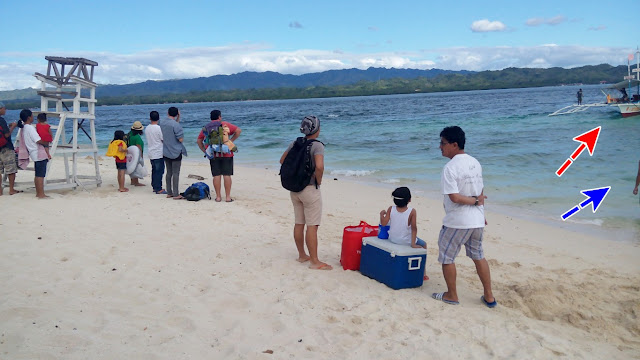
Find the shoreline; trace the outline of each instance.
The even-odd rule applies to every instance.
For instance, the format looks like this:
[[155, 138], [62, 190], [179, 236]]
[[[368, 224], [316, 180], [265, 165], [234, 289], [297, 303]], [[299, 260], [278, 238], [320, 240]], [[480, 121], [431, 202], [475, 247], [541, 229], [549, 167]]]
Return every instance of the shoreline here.
[[[564, 230], [582, 233], [583, 235], [596, 236], [604, 240], [610, 240], [612, 233], [615, 233], [614, 241], [621, 241], [629, 243], [633, 245], [640, 245], [640, 229], [602, 226], [602, 224], [594, 224], [592, 220], [572, 220], [565, 222], [557, 220], [549, 216], [545, 216], [541, 211], [533, 210], [506, 204], [500, 204], [491, 203], [489, 198], [489, 206], [484, 208], [488, 215], [495, 214], [507, 217], [512, 217]], [[442, 200], [438, 190], [439, 185], [435, 185], [432, 190], [425, 190], [427, 183], [396, 183], [386, 182], [379, 179], [356, 176], [333, 175], [329, 174], [325, 174], [325, 180], [338, 181], [344, 181], [369, 186], [380, 189], [384, 189], [390, 194], [397, 186], [408, 186], [411, 190], [414, 196], [424, 197], [432, 201], [439, 202], [442, 207]], [[255, 169], [263, 169], [278, 172], [278, 168], [274, 166], [253, 166], [241, 164], [237, 166]]]
[[[276, 170], [237, 166], [233, 180], [233, 203], [173, 201], [150, 191], [149, 177], [142, 180], [147, 186], [118, 194], [113, 159], [102, 159], [100, 167], [103, 186], [71, 191], [51, 191], [49, 200], [35, 200], [33, 189], [17, 195], [0, 197], [0, 231], [4, 250], [0, 257], [0, 278], [5, 285], [0, 292], [0, 321], [4, 326], [0, 352], [10, 359], [55, 358], [75, 359], [126, 358], [163, 359], [188, 358], [263, 358], [269, 349], [277, 358], [404, 358], [425, 352], [434, 357], [449, 356], [455, 347], [459, 357], [492, 358], [551, 358], [555, 357], [628, 359], [640, 357], [640, 331], [635, 314], [639, 311], [640, 246], [559, 228], [492, 212], [485, 233], [485, 253], [491, 267], [493, 287], [499, 306], [489, 310], [479, 301], [482, 290], [472, 262], [462, 254], [457, 259], [460, 306], [448, 305], [430, 298], [431, 293], [446, 289], [437, 258], [437, 237], [444, 212], [440, 201], [417, 195], [411, 204], [418, 212], [418, 231], [428, 244], [427, 273], [431, 279], [418, 288], [394, 290], [355, 271], [343, 271], [339, 263], [343, 228], [364, 220], [375, 226], [379, 211], [392, 203], [387, 191], [350, 181], [326, 181], [323, 185], [323, 217], [319, 232], [319, 258], [335, 268], [330, 271], [314, 271], [295, 261], [297, 254], [291, 235], [293, 215], [288, 192], [281, 188]], [[182, 163], [181, 190], [195, 180], [186, 178], [190, 173], [206, 177], [203, 182], [212, 183], [207, 163]], [[90, 170], [93, 164], [84, 158], [76, 164], [83, 170]], [[20, 173], [19, 182], [33, 177]]]

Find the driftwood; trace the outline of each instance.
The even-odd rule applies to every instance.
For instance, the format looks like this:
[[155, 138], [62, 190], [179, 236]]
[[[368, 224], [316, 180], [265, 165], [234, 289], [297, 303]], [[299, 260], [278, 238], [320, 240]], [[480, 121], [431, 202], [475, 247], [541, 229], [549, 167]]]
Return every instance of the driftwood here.
[[186, 177], [191, 178], [199, 180], [203, 180], [206, 178], [198, 175], [190, 174]]

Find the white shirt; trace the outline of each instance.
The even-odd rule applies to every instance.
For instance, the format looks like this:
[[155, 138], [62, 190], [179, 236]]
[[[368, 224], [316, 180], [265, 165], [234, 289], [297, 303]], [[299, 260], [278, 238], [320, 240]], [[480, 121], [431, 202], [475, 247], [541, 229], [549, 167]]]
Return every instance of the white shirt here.
[[441, 177], [442, 192], [444, 196], [444, 207], [446, 215], [443, 220], [443, 225], [450, 228], [463, 229], [480, 228], [485, 226], [484, 207], [480, 206], [459, 204], [452, 202], [449, 197], [449, 194], [458, 193], [465, 196], [479, 196], [483, 190], [482, 168], [479, 162], [474, 158], [467, 154], [458, 154], [451, 159], [444, 167]]
[[161, 128], [158, 124], [152, 124], [147, 126], [145, 130], [145, 135], [147, 142], [147, 153], [150, 160], [163, 159], [163, 134]]
[[410, 215], [412, 211], [412, 207], [408, 207], [404, 212], [397, 211], [397, 206], [392, 206], [390, 216], [390, 220], [388, 224], [390, 227], [388, 232], [389, 234], [389, 240], [394, 243], [404, 245], [411, 245], [411, 241], [412, 231], [408, 221]]
[[22, 131], [24, 142], [30, 157], [32, 161], [39, 161], [47, 159], [46, 153], [43, 152], [45, 157], [39, 156], [38, 148], [42, 146], [36, 142], [41, 140], [41, 138], [38, 134], [35, 126], [29, 124], [25, 124]]

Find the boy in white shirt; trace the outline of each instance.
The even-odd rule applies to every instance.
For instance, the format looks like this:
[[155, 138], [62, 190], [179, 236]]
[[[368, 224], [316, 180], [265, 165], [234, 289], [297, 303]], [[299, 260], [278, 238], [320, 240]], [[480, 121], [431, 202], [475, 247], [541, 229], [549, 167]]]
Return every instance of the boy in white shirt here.
[[148, 154], [151, 164], [152, 171], [151, 176], [151, 182], [153, 190], [156, 194], [168, 194], [162, 187], [162, 179], [164, 174], [165, 166], [163, 155], [163, 134], [161, 128], [158, 123], [160, 118], [158, 111], [150, 111], [150, 125], [147, 126], [145, 133], [147, 144], [146, 153]]

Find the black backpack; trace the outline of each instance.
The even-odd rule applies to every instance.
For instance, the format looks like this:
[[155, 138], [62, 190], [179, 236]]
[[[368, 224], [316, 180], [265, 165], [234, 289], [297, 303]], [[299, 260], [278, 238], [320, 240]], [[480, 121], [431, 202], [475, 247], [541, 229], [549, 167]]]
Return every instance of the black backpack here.
[[198, 201], [205, 198], [211, 199], [209, 187], [208, 185], [202, 182], [197, 182], [188, 187], [185, 192], [181, 194], [186, 200], [191, 201]]
[[282, 163], [280, 170], [281, 183], [284, 188], [293, 192], [299, 192], [309, 185], [311, 179], [314, 175], [315, 169], [311, 167], [311, 149], [313, 142], [318, 141], [314, 139], [309, 140], [304, 137], [298, 137]]

